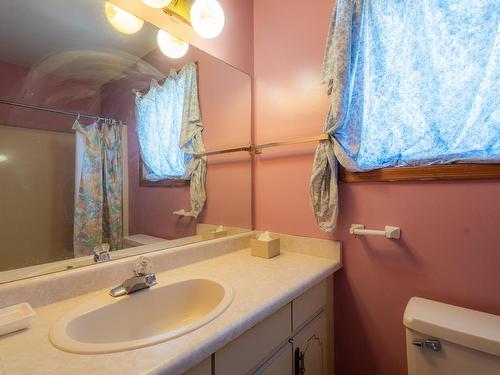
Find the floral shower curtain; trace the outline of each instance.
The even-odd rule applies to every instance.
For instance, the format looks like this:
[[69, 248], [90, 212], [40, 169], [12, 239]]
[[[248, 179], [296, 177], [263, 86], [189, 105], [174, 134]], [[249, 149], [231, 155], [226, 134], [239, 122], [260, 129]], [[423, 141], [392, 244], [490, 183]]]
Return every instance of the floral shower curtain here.
[[337, 183], [337, 161], [349, 171], [363, 171], [392, 166], [429, 165], [456, 162], [500, 162], [500, 3], [496, 0], [448, 0], [398, 1], [338, 0], [331, 21], [324, 64], [323, 78], [328, 87], [330, 105], [324, 129], [331, 137], [331, 141], [322, 141], [317, 148], [310, 185], [310, 198], [319, 228], [327, 232], [335, 230], [338, 208]]
[[103, 243], [108, 243], [111, 250], [116, 250], [121, 248], [123, 232], [123, 185], [121, 124], [114, 122], [100, 124], [96, 122], [86, 126], [76, 120], [72, 128], [76, 131], [77, 142], [76, 159], [77, 160], [75, 194], [74, 233], [74, 251], [75, 257], [90, 255], [95, 247]]

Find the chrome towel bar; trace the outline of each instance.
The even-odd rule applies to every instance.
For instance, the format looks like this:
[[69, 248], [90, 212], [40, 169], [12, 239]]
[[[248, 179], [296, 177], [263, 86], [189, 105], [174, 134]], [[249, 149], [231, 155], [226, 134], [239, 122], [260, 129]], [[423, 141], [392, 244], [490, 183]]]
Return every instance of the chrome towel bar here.
[[193, 154], [194, 157], [201, 157], [213, 155], [223, 154], [243, 151], [248, 152], [255, 154], [261, 154], [263, 149], [275, 147], [315, 142], [331, 140], [329, 134], [321, 134], [317, 136], [298, 138], [285, 141], [268, 143], [263, 144], [253, 145], [242, 147], [232, 148], [214, 151], [208, 152], [203, 153]]

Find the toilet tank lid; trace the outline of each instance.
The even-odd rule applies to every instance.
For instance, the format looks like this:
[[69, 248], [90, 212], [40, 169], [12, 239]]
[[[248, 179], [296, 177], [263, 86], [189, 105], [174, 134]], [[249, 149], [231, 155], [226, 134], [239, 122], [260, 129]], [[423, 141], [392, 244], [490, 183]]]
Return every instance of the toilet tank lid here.
[[412, 297], [408, 303], [404, 313], [403, 323], [406, 327], [415, 331], [470, 348], [495, 355], [500, 357], [500, 316], [490, 314], [446, 304], [418, 297]]

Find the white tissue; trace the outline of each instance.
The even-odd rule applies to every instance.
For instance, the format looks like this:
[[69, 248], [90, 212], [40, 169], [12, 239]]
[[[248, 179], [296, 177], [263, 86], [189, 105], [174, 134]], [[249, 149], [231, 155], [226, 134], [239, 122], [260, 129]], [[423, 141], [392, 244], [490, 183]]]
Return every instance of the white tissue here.
[[220, 225], [216, 228], [215, 232], [223, 232], [225, 230], [223, 226], [221, 225]]
[[258, 238], [259, 241], [271, 241], [272, 239], [269, 232], [267, 231], [266, 231], [261, 234], [260, 235]]

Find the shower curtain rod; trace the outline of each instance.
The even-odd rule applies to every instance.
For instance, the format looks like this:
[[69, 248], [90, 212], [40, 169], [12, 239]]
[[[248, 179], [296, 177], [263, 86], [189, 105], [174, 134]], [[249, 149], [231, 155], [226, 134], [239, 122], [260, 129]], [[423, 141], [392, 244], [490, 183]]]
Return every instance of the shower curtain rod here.
[[[86, 114], [80, 114], [82, 113], [54, 109], [46, 107], [20, 103], [12, 101], [0, 99], [0, 104], [10, 105], [16, 107], [32, 109], [41, 111], [55, 113], [70, 116], [77, 117], [79, 116], [83, 118], [92, 119], [98, 121], [110, 121], [108, 120], [116, 121], [115, 119]], [[122, 121], [121, 123], [125, 125]]]

